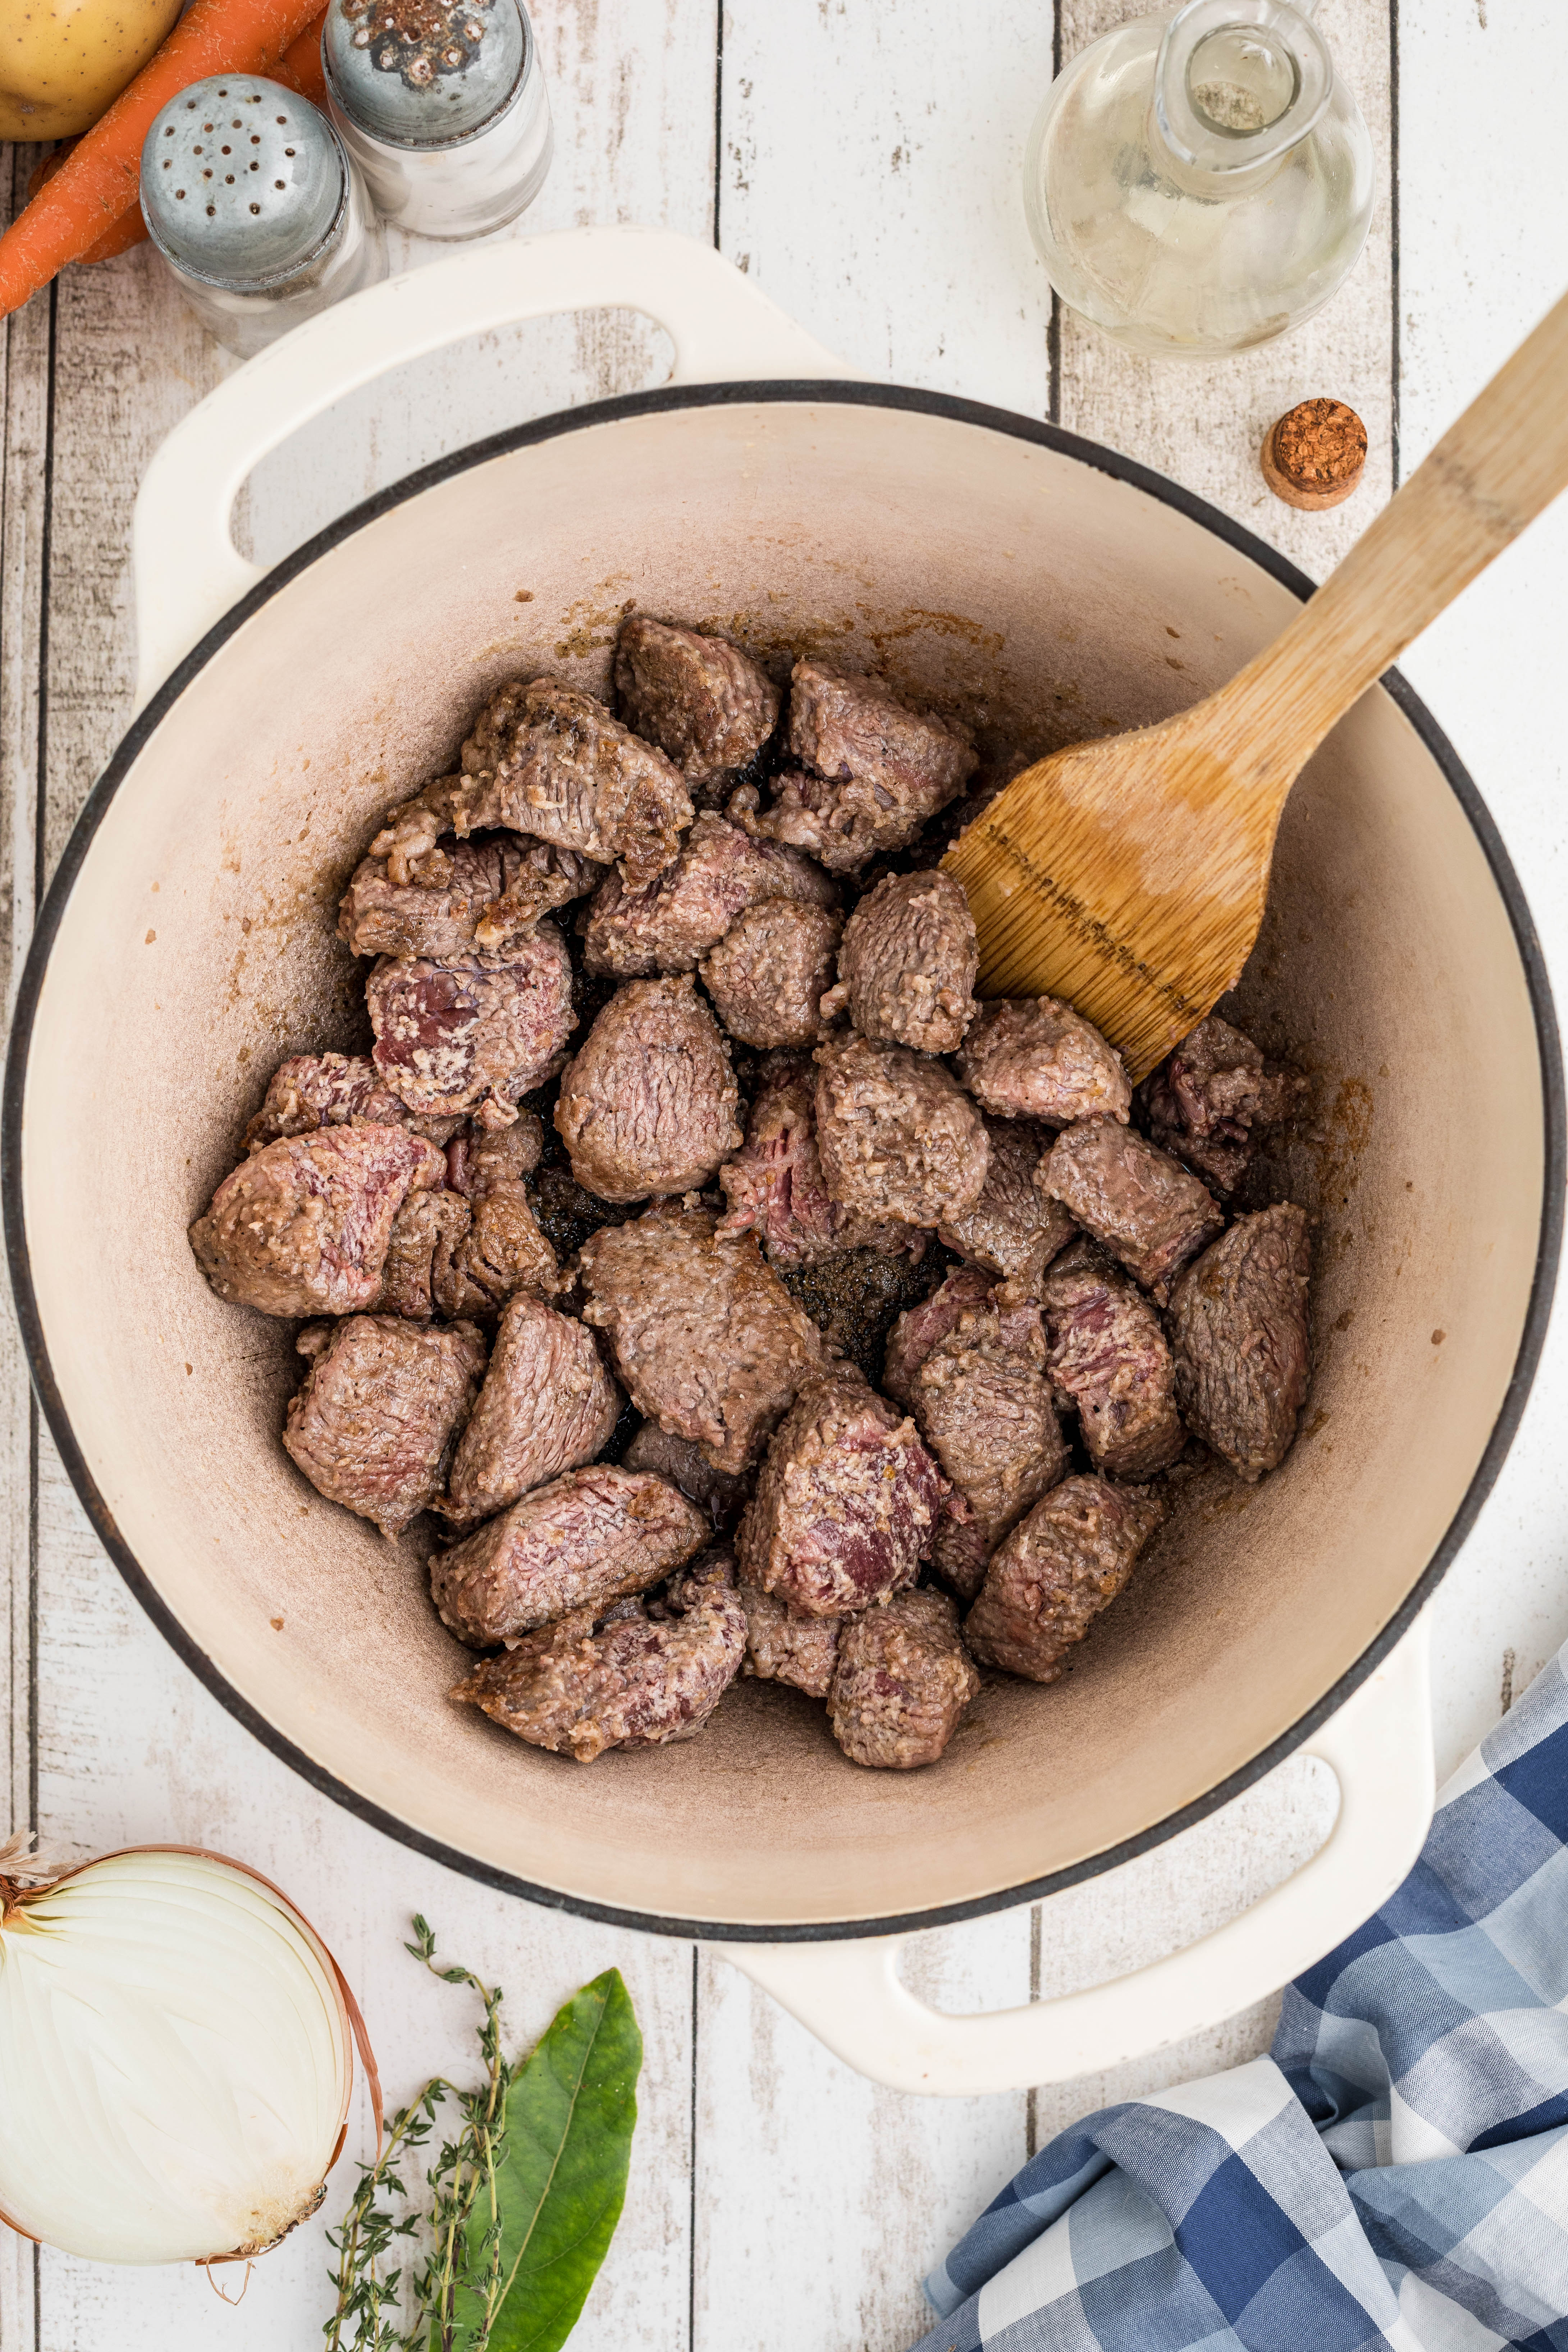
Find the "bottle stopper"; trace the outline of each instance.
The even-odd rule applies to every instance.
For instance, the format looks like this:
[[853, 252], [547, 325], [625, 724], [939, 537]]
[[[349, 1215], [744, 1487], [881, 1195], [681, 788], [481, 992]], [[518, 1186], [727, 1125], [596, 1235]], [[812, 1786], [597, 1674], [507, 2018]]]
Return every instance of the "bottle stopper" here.
[[1275, 423], [1262, 446], [1261, 467], [1267, 484], [1282, 500], [1304, 510], [1322, 509], [1337, 505], [1354, 492], [1363, 475], [1368, 447], [1367, 430], [1357, 414], [1343, 403], [1327, 398], [1312, 398], [1299, 404]]

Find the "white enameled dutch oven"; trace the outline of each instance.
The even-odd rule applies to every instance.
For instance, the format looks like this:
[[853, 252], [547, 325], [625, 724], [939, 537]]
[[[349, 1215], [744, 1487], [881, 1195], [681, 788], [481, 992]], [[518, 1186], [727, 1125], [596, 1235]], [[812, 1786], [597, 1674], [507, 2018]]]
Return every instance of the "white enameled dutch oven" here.
[[[217, 1302], [184, 1241], [282, 1055], [360, 1042], [359, 975], [333, 935], [335, 898], [385, 806], [449, 764], [478, 705], [502, 678], [548, 670], [602, 691], [616, 621], [628, 602], [778, 649], [810, 646], [973, 717], [994, 753], [1159, 718], [1216, 685], [1279, 628], [1308, 583], [1234, 523], [1121, 457], [1026, 418], [929, 394], [856, 381], [710, 250], [662, 233], [612, 228], [479, 248], [362, 294], [252, 360], [174, 432], [147, 474], [134, 524], [143, 707], [86, 807], [48, 897], [25, 979], [6, 1082], [5, 1209], [14, 1278], [41, 1402], [87, 1509], [121, 1571], [182, 1655], [243, 1722], [317, 1785], [395, 1835], [493, 1885], [637, 1928], [713, 1938], [853, 2064], [891, 2084], [951, 2094], [1065, 2079], [1227, 2016], [1318, 1957], [1382, 1900], [1415, 1856], [1432, 1800], [1425, 1658], [1415, 1620], [1497, 1475], [1535, 1367], [1557, 1255], [1563, 1159], [1561, 1073], [1550, 996], [1523, 898], [1483, 804], [1425, 710], [1392, 675], [1337, 729], [1296, 790], [1281, 834], [1269, 919], [1239, 993], [1246, 1025], [1312, 1073], [1321, 1126], [1290, 1176], [1316, 1216], [1315, 1376], [1300, 1436], [1280, 1474], [1251, 1492], [1195, 1492], [1058, 1686], [996, 1681], [937, 1768], [902, 1776], [848, 1765], [799, 1694], [743, 1683], [695, 1743], [576, 1764], [530, 1749], [446, 1696], [463, 1662], [429, 1607], [421, 1555], [311, 1496], [278, 1445], [284, 1401], [300, 1377], [289, 1328]], [[999, 2017], [938, 2017], [898, 1982], [898, 1936], [1035, 1898], [1117, 1864], [1224, 1803], [1299, 1746], [1330, 1761], [1342, 1789], [1338, 1825], [1315, 1860], [1246, 1916], [1137, 1977]], [[606, 305], [647, 311], [674, 336], [671, 386], [525, 425], [443, 460], [350, 514], [263, 578], [238, 559], [227, 533], [234, 496], [258, 459], [351, 389], [418, 353], [526, 316]]]

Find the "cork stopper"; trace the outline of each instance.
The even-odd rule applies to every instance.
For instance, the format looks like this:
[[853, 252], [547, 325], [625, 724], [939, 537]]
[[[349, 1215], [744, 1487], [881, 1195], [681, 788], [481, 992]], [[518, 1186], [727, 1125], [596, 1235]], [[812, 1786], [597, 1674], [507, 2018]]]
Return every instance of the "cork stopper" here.
[[1283, 500], [1301, 509], [1322, 509], [1337, 505], [1351, 495], [1363, 478], [1368, 446], [1367, 432], [1358, 415], [1345, 404], [1328, 398], [1312, 398], [1297, 404], [1274, 425], [1262, 446], [1261, 468], [1269, 488]]

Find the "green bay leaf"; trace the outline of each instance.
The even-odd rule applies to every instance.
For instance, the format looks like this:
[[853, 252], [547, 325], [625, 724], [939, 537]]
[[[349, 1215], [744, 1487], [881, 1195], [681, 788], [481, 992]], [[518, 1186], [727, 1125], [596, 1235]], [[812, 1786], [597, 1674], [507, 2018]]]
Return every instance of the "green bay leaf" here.
[[[613, 2236], [622, 2210], [637, 2116], [636, 2092], [643, 2046], [632, 2003], [619, 1971], [612, 1969], [584, 1988], [562, 2008], [533, 2053], [513, 2079], [506, 2102], [506, 2141], [495, 2194], [501, 2229], [502, 2297], [489, 2335], [487, 2352], [558, 2352], [572, 2332]], [[453, 2352], [476, 2352], [485, 2339], [472, 2326], [461, 2325], [452, 2334]], [[476, 2243], [492, 2221], [489, 2197], [481, 2196], [473, 2213]]]

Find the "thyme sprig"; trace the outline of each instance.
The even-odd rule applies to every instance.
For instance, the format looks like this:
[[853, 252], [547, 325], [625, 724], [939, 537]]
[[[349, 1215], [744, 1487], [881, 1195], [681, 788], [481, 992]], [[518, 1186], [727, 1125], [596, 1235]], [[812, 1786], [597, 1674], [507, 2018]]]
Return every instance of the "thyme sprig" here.
[[[492, 2219], [473, 2246], [469, 2242], [475, 2202], [483, 2189], [487, 2212], [497, 2215], [496, 2182], [505, 2138], [505, 2097], [514, 2074], [501, 2049], [500, 2013], [504, 1995], [462, 1966], [438, 1967], [435, 1935], [423, 1916], [416, 1914], [407, 1951], [442, 1982], [471, 1988], [484, 2006], [479, 2041], [486, 2078], [478, 2090], [462, 2091], [439, 2075], [430, 2079], [412, 2103], [394, 2115], [374, 2163], [360, 2165], [361, 2181], [340, 2229], [326, 2235], [339, 2260], [333, 2275], [338, 2303], [324, 2329], [328, 2352], [453, 2352], [461, 2297], [478, 2294], [466, 2339], [482, 2348], [494, 2324], [502, 2291], [500, 2221]], [[429, 2141], [439, 2106], [453, 2100], [463, 2121], [456, 2137], [445, 2141], [423, 2178], [431, 2203], [395, 2216], [386, 2200], [411, 2203], [403, 2168], [406, 2157]], [[405, 2271], [385, 2267], [397, 2242], [428, 2230], [431, 2251], [405, 2284]], [[406, 2294], [413, 2305], [406, 2331], [398, 2317]]]

